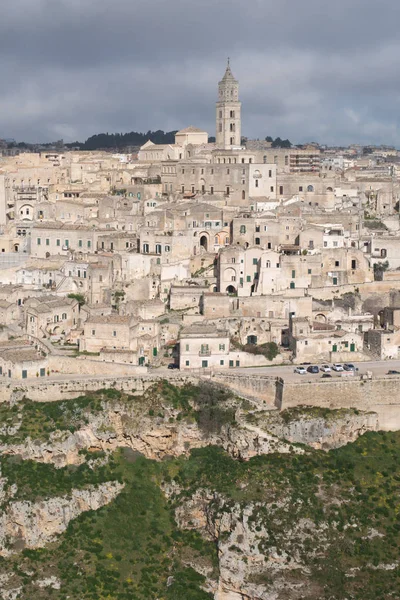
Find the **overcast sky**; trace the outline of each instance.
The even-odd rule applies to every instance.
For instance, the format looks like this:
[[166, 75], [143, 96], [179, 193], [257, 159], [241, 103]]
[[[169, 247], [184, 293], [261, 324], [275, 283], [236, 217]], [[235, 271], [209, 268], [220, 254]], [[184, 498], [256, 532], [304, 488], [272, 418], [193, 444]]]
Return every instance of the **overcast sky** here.
[[2, 0], [0, 24], [0, 137], [12, 137], [20, 141], [84, 140], [93, 133], [180, 129], [191, 124], [206, 129], [212, 136], [215, 132], [215, 105], [218, 81], [224, 73], [227, 55], [231, 57], [232, 71], [240, 83], [240, 98], [242, 102], [242, 134], [252, 138], [278, 135], [295, 142], [314, 141], [331, 144], [364, 143], [386, 143], [400, 146], [399, 112], [400, 108], [400, 0], [162, 0], [161, 0]]

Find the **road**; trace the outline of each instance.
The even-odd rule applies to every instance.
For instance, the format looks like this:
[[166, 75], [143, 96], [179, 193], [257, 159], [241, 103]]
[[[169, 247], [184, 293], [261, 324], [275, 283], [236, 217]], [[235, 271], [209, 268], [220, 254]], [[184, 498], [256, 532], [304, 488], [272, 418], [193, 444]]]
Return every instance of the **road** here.
[[[305, 379], [310, 380], [321, 378], [322, 374], [321, 372], [317, 374], [308, 373], [305, 375], [301, 375], [294, 373], [294, 365], [288, 366], [263, 367], [255, 368], [240, 368], [232, 369], [237, 373], [252, 375], [265, 375], [278, 376], [289, 381], [300, 381]], [[366, 374], [367, 371], [371, 371], [375, 375], [382, 376], [387, 374], [388, 370], [398, 370], [400, 373], [400, 360], [392, 360], [388, 361], [352, 362], [359, 371], [354, 375]], [[340, 377], [342, 373], [338, 373], [332, 370], [330, 374], [334, 377]], [[328, 364], [332, 367], [331, 363], [311, 363], [320, 366], [323, 364]]]
[[[20, 380], [11, 380], [12, 384], [39, 385], [47, 383], [67, 383], [71, 381], [79, 381], [83, 382], [97, 378], [100, 381], [125, 379], [131, 377], [136, 377], [151, 378], [155, 376], [165, 376], [171, 379], [176, 378], [180, 379], [182, 375], [192, 375], [197, 376], [203, 372], [201, 369], [180, 371], [178, 370], [170, 370], [165, 367], [150, 369], [146, 372], [128, 373], [125, 375], [82, 375], [62, 373], [53, 373], [49, 376], [45, 378], [40, 378]], [[288, 381], [311, 381], [322, 377], [322, 373], [315, 374], [309, 373], [302, 375], [294, 373], [295, 365], [263, 367], [252, 368], [236, 367], [222, 370], [220, 372], [256, 376], [265, 375], [275, 377], [280, 377]], [[368, 371], [372, 371], [373, 375], [381, 376], [386, 375], [389, 369], [400, 371], [400, 360], [392, 360], [388, 361], [355, 362], [353, 363], [358, 369], [357, 375], [364, 374]], [[204, 376], [209, 376], [211, 372], [219, 372], [216, 370], [204, 369]], [[331, 371], [332, 378], [341, 377], [341, 374]], [[0, 382], [7, 384], [11, 382], [8, 378], [0, 379]], [[311, 363], [320, 366], [325, 363]], [[351, 375], [344, 375], [350, 378]]]

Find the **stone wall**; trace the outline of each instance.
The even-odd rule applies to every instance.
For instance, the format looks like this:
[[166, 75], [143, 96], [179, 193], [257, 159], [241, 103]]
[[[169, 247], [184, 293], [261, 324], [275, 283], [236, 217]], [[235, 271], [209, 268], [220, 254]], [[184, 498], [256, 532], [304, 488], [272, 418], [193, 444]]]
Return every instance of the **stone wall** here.
[[[132, 393], [141, 393], [150, 387], [155, 383], [165, 379], [165, 376], [141, 376], [137, 375], [129, 377], [112, 377], [108, 376], [88, 378], [78, 377], [71, 379], [64, 378], [56, 381], [50, 379], [24, 384], [18, 381], [15, 384], [7, 383], [7, 380], [0, 382], [0, 402], [19, 400], [26, 397], [34, 401], [42, 402], [55, 401], [74, 398], [95, 390], [112, 388]], [[168, 379], [174, 384], [179, 386], [188, 383], [198, 384], [198, 379], [190, 376], [183, 376], [179, 374], [175, 376], [169, 375]]]
[[78, 358], [67, 356], [53, 355], [49, 355], [48, 360], [48, 364], [50, 371], [57, 373], [63, 374], [90, 375], [107, 376], [111, 377], [116, 376], [133, 376], [147, 373], [147, 368], [129, 364], [106, 362], [99, 357], [85, 357], [83, 356]]
[[373, 411], [377, 413], [379, 418], [379, 429], [386, 430], [400, 430], [400, 377], [395, 375], [365, 380], [358, 377], [346, 379], [322, 380], [311, 382], [285, 382], [279, 379], [277, 386], [276, 405], [281, 410], [302, 405], [323, 407], [332, 409], [343, 408], [357, 408], [364, 411]]
[[277, 392], [277, 378], [272, 376], [237, 374], [217, 372], [212, 378], [212, 382], [218, 383], [225, 386], [241, 395], [250, 397], [253, 399], [259, 400], [271, 407], [276, 406]]

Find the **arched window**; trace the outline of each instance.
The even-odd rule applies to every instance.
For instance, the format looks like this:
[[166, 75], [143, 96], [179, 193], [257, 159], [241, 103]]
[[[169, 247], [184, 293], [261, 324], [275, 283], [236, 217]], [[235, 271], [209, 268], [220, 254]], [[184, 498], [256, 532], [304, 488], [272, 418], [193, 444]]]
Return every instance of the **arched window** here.
[[313, 185], [308, 185], [307, 190], [309, 192], [314, 192], [314, 188]]
[[161, 244], [156, 244], [156, 254], [161, 254], [162, 250], [162, 248]]
[[271, 263], [268, 259], [266, 262], [266, 268], [270, 268], [271, 267]]
[[143, 253], [149, 253], [149, 245], [148, 243], [144, 243], [143, 246]]
[[267, 155], [264, 155], [263, 158], [263, 163], [266, 164], [267, 164]]
[[219, 240], [218, 236], [215, 236], [215, 241], [214, 242], [217, 246], [219, 244]]
[[67, 315], [68, 314], [64, 313], [62, 315], [62, 320], [66, 320], [67, 319]]

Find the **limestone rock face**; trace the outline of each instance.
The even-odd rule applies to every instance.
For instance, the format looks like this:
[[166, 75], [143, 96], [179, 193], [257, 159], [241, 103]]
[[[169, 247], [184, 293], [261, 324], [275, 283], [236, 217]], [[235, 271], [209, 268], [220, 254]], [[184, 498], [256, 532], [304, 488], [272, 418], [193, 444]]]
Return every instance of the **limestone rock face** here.
[[0, 555], [5, 556], [25, 548], [31, 549], [44, 547], [48, 543], [54, 540], [56, 536], [64, 532], [71, 520], [88, 510], [97, 510], [112, 501], [120, 493], [124, 486], [118, 482], [109, 482], [81, 490], [73, 490], [69, 496], [55, 497], [39, 502], [20, 501], [10, 502], [4, 512], [0, 513]]
[[[256, 518], [259, 513], [268, 510], [273, 518], [276, 508], [291, 510], [289, 505], [285, 506], [285, 499], [278, 506], [250, 503], [244, 506], [236, 503], [227, 502], [221, 495], [204, 490], [199, 490], [176, 509], [176, 520], [181, 528], [201, 531], [203, 535], [217, 544], [219, 563], [219, 577], [213, 588], [215, 600], [277, 600], [286, 596], [292, 600], [302, 600], [310, 590], [303, 581], [290, 586], [290, 595], [282, 596], [289, 593], [287, 582], [300, 571], [306, 573], [308, 569], [303, 560], [297, 544], [317, 535], [321, 547], [329, 544], [325, 524], [317, 526], [312, 520], [303, 518], [296, 519], [290, 532], [288, 541], [279, 547], [269, 544], [263, 545], [265, 541], [269, 542], [270, 534], [260, 518]], [[321, 590], [315, 588], [315, 598], [320, 597]]]
[[304, 409], [299, 411], [294, 411], [292, 418], [285, 418], [285, 413], [273, 416], [265, 426], [271, 434], [290, 441], [290, 442], [306, 444], [316, 449], [327, 450], [337, 448], [355, 440], [368, 431], [378, 431], [378, 414], [373, 412], [361, 412], [353, 410], [346, 410], [330, 411], [326, 416], [320, 415], [318, 411]]
[[128, 447], [150, 459], [160, 460], [166, 457], [187, 454], [193, 449], [211, 445], [220, 445], [235, 458], [246, 460], [254, 456], [275, 452], [304, 452], [301, 448], [291, 445], [295, 443], [306, 444], [318, 449], [335, 448], [354, 440], [367, 431], [378, 429], [378, 418], [376, 414], [351, 411], [334, 411], [328, 416], [315, 415], [312, 409], [304, 409], [293, 417], [286, 418], [277, 411], [253, 411], [250, 418], [238, 409], [235, 424], [223, 425], [219, 432], [205, 433], [193, 419], [176, 419], [179, 411], [163, 407], [162, 414], [150, 416], [145, 408], [123, 404], [105, 404], [104, 411], [89, 415], [88, 423], [73, 433], [69, 431], [53, 431], [48, 440], [42, 442], [28, 438], [21, 444], [0, 444], [0, 453], [15, 455], [61, 467], [72, 464], [82, 464], [85, 459], [80, 450], [112, 451], [119, 447]]

